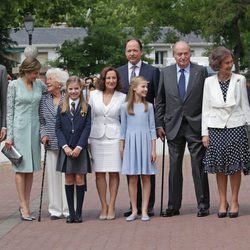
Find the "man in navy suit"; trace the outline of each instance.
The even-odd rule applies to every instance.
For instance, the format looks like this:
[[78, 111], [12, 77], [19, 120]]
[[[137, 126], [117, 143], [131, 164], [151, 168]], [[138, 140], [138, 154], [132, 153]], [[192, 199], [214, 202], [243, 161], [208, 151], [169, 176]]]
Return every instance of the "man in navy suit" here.
[[[152, 66], [143, 62], [142, 62], [141, 58], [143, 54], [143, 49], [141, 41], [137, 39], [128, 39], [125, 45], [125, 54], [128, 60], [128, 63], [122, 66], [117, 69], [120, 75], [123, 88], [122, 92], [126, 94], [128, 93], [129, 85], [131, 78], [135, 76], [143, 76], [148, 82], [148, 93], [146, 97], [146, 100], [154, 105], [154, 100], [156, 96], [159, 79], [159, 69]], [[154, 216], [154, 209], [153, 211], [155, 200], [155, 175], [151, 175], [151, 191], [149, 203], [148, 208], [148, 216]], [[141, 181], [138, 181], [138, 186], [137, 203], [138, 213], [142, 212], [141, 211], [142, 196], [141, 191]], [[125, 218], [131, 214], [131, 208], [126, 212], [124, 214]]]

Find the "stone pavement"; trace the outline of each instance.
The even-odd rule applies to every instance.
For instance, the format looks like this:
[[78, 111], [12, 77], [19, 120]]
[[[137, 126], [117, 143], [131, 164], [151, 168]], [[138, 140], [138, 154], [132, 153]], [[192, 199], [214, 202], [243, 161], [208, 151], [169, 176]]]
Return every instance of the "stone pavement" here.
[[[47, 192], [47, 185], [45, 185], [42, 213], [42, 222], [22, 222], [19, 217], [18, 211], [18, 203], [14, 180], [14, 175], [8, 163], [0, 163], [0, 249], [5, 250], [26, 249], [33, 250], [37, 249], [56, 250], [81, 249], [87, 250], [90, 249], [133, 249], [177, 249], [218, 249], [220, 250], [225, 249], [229, 250], [238, 249], [249, 249], [250, 241], [249, 233], [250, 231], [250, 176], [243, 176], [240, 197], [240, 217], [233, 219], [228, 218], [218, 219], [216, 215], [217, 211], [218, 197], [214, 174], [209, 176], [211, 203], [210, 216], [202, 218], [196, 217], [196, 204], [191, 174], [190, 161], [189, 156], [185, 156], [183, 167], [184, 182], [183, 203], [181, 211], [181, 215], [170, 218], [163, 218], [159, 216], [160, 205], [161, 173], [157, 175], [156, 199], [155, 210], [156, 216], [149, 222], [143, 222], [139, 220], [129, 223], [124, 220], [123, 213], [128, 207], [128, 196], [125, 176], [121, 176], [121, 181], [117, 200], [116, 219], [112, 221], [102, 221], [98, 220], [99, 208], [100, 207], [93, 174], [88, 174], [88, 190], [84, 205], [84, 223], [80, 224], [66, 224], [64, 219], [55, 221], [50, 221], [47, 210], [48, 201]], [[38, 214], [42, 172], [35, 173], [32, 194], [32, 203], [31, 207], [35, 214]], [[165, 172], [165, 180], [164, 203], [167, 204], [167, 189], [168, 165]], [[158, 156], [159, 170], [161, 170], [161, 156]]]

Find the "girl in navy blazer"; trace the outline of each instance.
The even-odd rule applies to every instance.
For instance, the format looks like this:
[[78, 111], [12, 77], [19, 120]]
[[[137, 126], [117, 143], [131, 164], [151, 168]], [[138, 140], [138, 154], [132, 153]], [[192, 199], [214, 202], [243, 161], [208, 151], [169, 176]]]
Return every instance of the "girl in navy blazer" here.
[[[91, 127], [91, 112], [90, 107], [83, 98], [80, 78], [73, 76], [68, 79], [66, 86], [66, 94], [63, 103], [58, 109], [56, 124], [56, 134], [58, 139], [58, 143], [60, 148], [57, 165], [57, 171], [65, 172], [65, 188], [69, 211], [69, 215], [66, 221], [68, 223], [82, 223], [82, 207], [84, 198], [84, 194], [86, 190], [86, 174], [91, 171], [90, 166], [90, 162], [87, 149], [89, 136]], [[74, 184], [76, 184], [76, 191], [77, 205], [75, 211], [74, 204]]]

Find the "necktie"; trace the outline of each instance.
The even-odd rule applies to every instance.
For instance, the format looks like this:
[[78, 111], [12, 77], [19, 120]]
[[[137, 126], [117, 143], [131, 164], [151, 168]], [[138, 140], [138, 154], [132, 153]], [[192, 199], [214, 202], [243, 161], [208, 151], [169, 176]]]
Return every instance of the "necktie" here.
[[70, 110], [72, 115], [74, 115], [76, 110], [75, 107], [75, 102], [71, 102], [71, 110]]
[[137, 67], [138, 66], [134, 65], [131, 67], [132, 71], [130, 77], [130, 83], [132, 79], [132, 78], [136, 77], [136, 75], [135, 71]]
[[182, 99], [183, 102], [186, 93], [185, 78], [184, 69], [180, 69], [181, 74], [179, 80], [179, 82], [178, 86], [180, 98]]

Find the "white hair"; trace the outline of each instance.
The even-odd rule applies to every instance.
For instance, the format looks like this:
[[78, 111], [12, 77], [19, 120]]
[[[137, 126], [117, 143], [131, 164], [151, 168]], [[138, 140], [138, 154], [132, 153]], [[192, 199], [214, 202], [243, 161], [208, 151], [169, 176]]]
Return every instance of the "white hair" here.
[[64, 88], [66, 85], [66, 83], [69, 77], [69, 74], [65, 71], [59, 68], [51, 68], [47, 70], [46, 74], [46, 78], [50, 77], [48, 76], [52, 76], [56, 79], [55, 80], [59, 82], [62, 86], [61, 88]]

